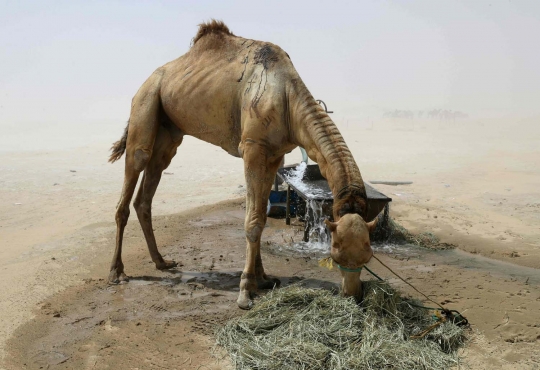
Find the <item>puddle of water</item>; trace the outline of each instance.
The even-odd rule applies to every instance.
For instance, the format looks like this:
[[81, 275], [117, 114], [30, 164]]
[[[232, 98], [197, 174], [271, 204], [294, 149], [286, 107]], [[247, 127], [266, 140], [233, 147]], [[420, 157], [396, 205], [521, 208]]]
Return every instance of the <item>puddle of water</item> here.
[[417, 246], [410, 244], [405, 244], [383, 243], [372, 243], [372, 248], [375, 253], [381, 253], [394, 255], [403, 258], [417, 258], [425, 251]]
[[212, 274], [207, 272], [189, 271], [183, 271], [181, 279], [181, 284], [185, 284], [188, 282], [196, 282], [197, 280], [212, 281], [216, 281], [215, 277], [213, 278], [212, 279]]
[[183, 271], [181, 276], [180, 283], [184, 284], [192, 282], [198, 282], [202, 281], [207, 282], [219, 282], [224, 275], [232, 277], [239, 277], [242, 272], [234, 271], [227, 271], [211, 272], [189, 271]]
[[299, 257], [307, 256], [312, 257], [325, 257], [329, 255], [330, 245], [325, 243], [319, 243], [319, 242], [310, 240], [309, 242], [301, 242], [287, 243], [268, 246], [264, 247], [270, 249], [273, 253], [277, 255]]
[[[313, 238], [307, 242], [281, 243], [273, 246], [269, 248], [275, 253], [279, 255], [294, 256], [325, 257], [329, 256], [330, 250], [330, 238], [318, 239]], [[423, 251], [415, 245], [406, 245], [373, 243], [372, 247], [375, 253], [381, 253], [390, 254], [404, 258], [417, 258]]]
[[168, 278], [164, 278], [159, 280], [155, 280], [139, 278], [130, 278], [130, 285], [144, 286], [156, 284], [161, 285], [170, 286], [174, 286], [180, 283], [184, 284], [192, 282], [214, 282], [219, 281], [219, 277], [215, 273], [209, 272], [185, 271], [178, 277]]
[[[528, 267], [524, 267], [507, 262], [500, 261], [479, 255], [466, 252], [456, 249], [437, 251], [428, 250], [411, 244], [398, 244], [374, 243], [372, 247], [375, 253], [382, 253], [400, 257], [401, 258], [416, 258], [424, 261], [428, 258], [430, 263], [434, 263], [444, 265], [456, 266], [465, 269], [488, 273], [495, 277], [517, 280], [533, 285], [540, 285], [540, 270]], [[314, 242], [305, 243], [301, 243], [287, 244], [282, 244], [272, 247], [273, 251], [277, 252], [282, 255], [299, 256], [308, 256], [317, 258], [329, 256], [329, 244], [318, 244]]]

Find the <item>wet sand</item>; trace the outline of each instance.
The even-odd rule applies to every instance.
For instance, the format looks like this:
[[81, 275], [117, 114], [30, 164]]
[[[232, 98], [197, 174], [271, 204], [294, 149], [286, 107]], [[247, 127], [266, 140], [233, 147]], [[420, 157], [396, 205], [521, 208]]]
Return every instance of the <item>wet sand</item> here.
[[[126, 238], [126, 271], [134, 279], [125, 286], [108, 288], [105, 284], [114, 241], [114, 210], [122, 182], [123, 164], [106, 164], [107, 149], [116, 136], [90, 146], [64, 150], [2, 152], [0, 164], [0, 309], [3, 318], [0, 325], [0, 349], [6, 368], [38, 368], [47, 364], [52, 368], [104, 368], [115, 364], [117, 353], [130, 353], [136, 344], [139, 368], [152, 368], [143, 361], [164, 366], [173, 360], [176, 367], [190, 369], [207, 363], [221, 368], [207, 350], [213, 344], [208, 327], [214, 324], [212, 311], [223, 316], [241, 314], [234, 304], [244, 251], [241, 200], [210, 207], [216, 202], [243, 197], [243, 162], [210, 145], [187, 138], [160, 184], [154, 203], [157, 241], [164, 254], [183, 263], [175, 272], [157, 272], [151, 263], [133, 212]], [[474, 338], [465, 355], [473, 368], [533, 368], [539, 364], [540, 318], [540, 293], [535, 273], [540, 266], [540, 138], [538, 127], [528, 124], [471, 123], [439, 128], [417, 123], [414, 129], [402, 122], [382, 122], [372, 127], [340, 127], [366, 180], [413, 181], [413, 185], [375, 186], [393, 199], [391, 215], [414, 232], [429, 231], [460, 249], [446, 254], [386, 255], [385, 260], [425, 291], [463, 312], [473, 324]], [[287, 282], [317, 278], [319, 284], [337, 281], [337, 273], [322, 271], [313, 259], [275, 255], [270, 247], [264, 251], [268, 271]], [[272, 243], [283, 243], [283, 234], [294, 232], [277, 219], [262, 237]], [[138, 317], [115, 317], [138, 307], [152, 306], [150, 301], [167, 302], [169, 314], [156, 314], [146, 307]], [[206, 277], [188, 282], [189, 273], [218, 273], [214, 284]], [[288, 163], [298, 162], [301, 154], [294, 152], [286, 157]], [[203, 307], [209, 315], [192, 315], [194, 307]], [[87, 312], [93, 301], [96, 309]], [[209, 207], [189, 211], [204, 204]], [[158, 356], [166, 351], [171, 357]], [[204, 223], [210, 217], [218, 220]], [[80, 335], [68, 336], [76, 330]]]

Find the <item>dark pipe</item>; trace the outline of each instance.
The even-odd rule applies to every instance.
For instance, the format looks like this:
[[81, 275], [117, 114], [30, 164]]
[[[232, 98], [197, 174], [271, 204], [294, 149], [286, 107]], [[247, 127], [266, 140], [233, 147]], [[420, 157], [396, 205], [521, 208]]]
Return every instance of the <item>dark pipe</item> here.
[[324, 101], [320, 100], [316, 100], [317, 103], [324, 106], [325, 112], [329, 114], [334, 113], [333, 111], [328, 111], [327, 105], [326, 105]]
[[291, 220], [290, 219], [290, 186], [288, 186], [287, 189], [286, 206], [286, 225], [290, 225]]

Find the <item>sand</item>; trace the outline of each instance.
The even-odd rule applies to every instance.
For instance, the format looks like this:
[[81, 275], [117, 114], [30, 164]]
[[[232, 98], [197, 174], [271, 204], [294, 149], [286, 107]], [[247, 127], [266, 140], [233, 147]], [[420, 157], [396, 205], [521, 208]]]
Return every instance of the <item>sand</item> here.
[[[86, 146], [67, 147], [63, 149], [15, 150], [0, 152], [0, 339], [1, 369], [34, 368], [105, 368], [120, 364], [125, 353], [134, 356], [123, 368], [196, 368], [202, 365], [218, 369], [226, 365], [210, 355], [211, 326], [241, 312], [235, 306], [239, 275], [243, 265], [244, 245], [242, 225], [243, 162], [208, 144], [187, 138], [161, 181], [154, 203], [155, 226], [158, 244], [166, 256], [184, 264], [170, 273], [153, 269], [134, 212], [126, 235], [126, 273], [134, 278], [130, 283], [109, 289], [105, 283], [114, 245], [114, 210], [122, 183], [123, 164], [106, 164], [108, 146], [120, 135], [121, 126], [111, 127]], [[393, 199], [391, 215], [414, 232], [429, 231], [458, 248], [445, 254], [400, 251], [381, 255], [385, 262], [408, 277], [416, 286], [461, 311], [471, 320], [474, 336], [464, 356], [472, 368], [533, 368], [540, 366], [540, 178], [540, 130], [534, 121], [473, 121], [444, 124], [401, 121], [339, 126], [366, 180], [413, 181], [413, 185], [375, 186]], [[276, 254], [275, 247], [291, 237], [301, 239], [297, 229], [284, 226], [283, 220], [273, 220], [265, 233], [264, 261], [270, 274], [281, 278], [284, 284], [303, 280], [307, 285], [325, 286], [339, 281], [337, 272], [322, 271], [314, 258]], [[300, 154], [295, 151], [286, 157], [288, 163], [298, 162]], [[396, 279], [390, 281], [407, 291]]]

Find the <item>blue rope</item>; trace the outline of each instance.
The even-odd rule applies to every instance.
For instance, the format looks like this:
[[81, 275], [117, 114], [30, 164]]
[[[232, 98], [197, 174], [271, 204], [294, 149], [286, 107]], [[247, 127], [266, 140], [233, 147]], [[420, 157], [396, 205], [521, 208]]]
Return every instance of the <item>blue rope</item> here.
[[340, 266], [342, 265], [337, 264], [338, 268], [343, 271], [350, 272], [361, 272], [364, 266], [358, 268], [352, 269], [351, 269], [344, 267]]

